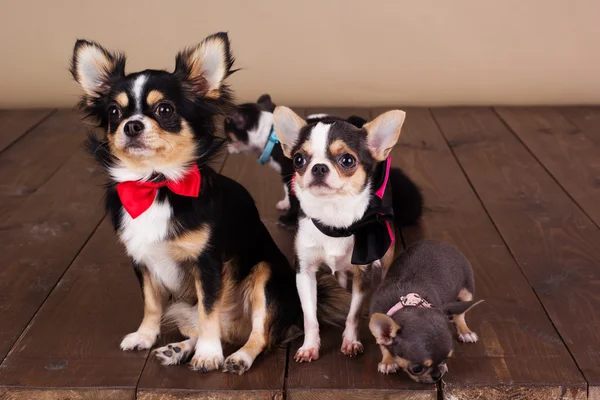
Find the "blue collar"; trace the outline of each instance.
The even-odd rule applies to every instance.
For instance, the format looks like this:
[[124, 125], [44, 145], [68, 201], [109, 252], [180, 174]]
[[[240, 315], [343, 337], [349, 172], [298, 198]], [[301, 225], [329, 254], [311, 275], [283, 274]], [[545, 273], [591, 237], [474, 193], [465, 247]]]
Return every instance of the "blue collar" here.
[[271, 155], [273, 149], [275, 145], [279, 143], [279, 141], [275, 133], [275, 129], [274, 125], [273, 125], [268, 139], [263, 151], [258, 160], [258, 163], [261, 165], [265, 164], [269, 159]]

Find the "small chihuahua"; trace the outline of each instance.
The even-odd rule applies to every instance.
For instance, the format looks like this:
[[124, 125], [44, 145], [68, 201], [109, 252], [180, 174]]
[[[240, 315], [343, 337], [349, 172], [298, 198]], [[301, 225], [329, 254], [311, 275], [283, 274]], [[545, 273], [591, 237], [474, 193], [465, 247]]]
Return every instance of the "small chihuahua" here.
[[[284, 191], [284, 198], [276, 204], [276, 209], [287, 212], [279, 217], [279, 223], [284, 226], [292, 226], [296, 224], [298, 216], [299, 204], [296, 196], [292, 193], [291, 184], [294, 171], [292, 161], [284, 155], [274, 130], [273, 119], [273, 113], [276, 106], [268, 93], [260, 96], [256, 103], [247, 103], [236, 106], [228, 114], [224, 124], [224, 131], [228, 142], [228, 149], [231, 154], [244, 153], [259, 153], [258, 163], [262, 165], [267, 163], [281, 175]], [[345, 120], [359, 128], [367, 122], [362, 117], [352, 116]], [[314, 114], [307, 117], [307, 121], [311, 123], [326, 118], [338, 118], [325, 114]]]
[[465, 313], [479, 302], [473, 301], [474, 289], [473, 273], [469, 262], [459, 250], [446, 243], [430, 240], [425, 240], [412, 245], [392, 263], [384, 280], [371, 300], [371, 314], [369, 327], [381, 349], [383, 358], [378, 367], [379, 372], [386, 374], [396, 372], [400, 366], [415, 381], [423, 383], [432, 383], [441, 379], [448, 370], [446, 363], [453, 353], [453, 344], [452, 335], [448, 323], [448, 317], [454, 322], [461, 342], [477, 342], [478, 336], [470, 330], [465, 321]]
[[347, 317], [341, 350], [346, 355], [355, 356], [364, 350], [358, 335], [358, 323], [363, 304], [369, 290], [373, 269], [382, 267], [384, 272], [393, 260], [394, 226], [415, 225], [422, 214], [422, 197], [416, 185], [400, 169], [392, 169], [389, 154], [399, 137], [405, 116], [404, 112], [397, 110], [385, 113], [360, 128], [339, 119], [326, 118], [313, 122], [304, 120], [288, 108], [279, 106], [274, 111], [274, 123], [284, 154], [292, 159], [295, 171], [293, 188], [301, 206], [295, 243], [297, 258], [297, 271], [296, 282], [304, 313], [305, 342], [295, 355], [296, 362], [318, 360], [320, 347], [319, 326], [317, 320], [316, 273], [323, 264], [343, 278], [347, 270], [353, 272], [353, 290], [350, 311]]

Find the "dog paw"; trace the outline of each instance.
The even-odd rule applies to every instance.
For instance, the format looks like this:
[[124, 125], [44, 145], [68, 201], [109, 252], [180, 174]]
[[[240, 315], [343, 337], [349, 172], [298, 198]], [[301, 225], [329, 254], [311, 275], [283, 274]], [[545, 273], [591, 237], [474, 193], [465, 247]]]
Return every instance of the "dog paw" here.
[[458, 336], [458, 340], [464, 343], [475, 343], [479, 340], [478, 335], [474, 332], [468, 332], [466, 333], [460, 333]]
[[197, 342], [196, 347], [195, 354], [190, 362], [191, 368], [193, 371], [208, 372], [220, 369], [223, 364], [224, 359], [220, 342]]
[[398, 364], [391, 362], [393, 363], [388, 363], [380, 362], [378, 365], [378, 371], [383, 374], [388, 374], [395, 373], [397, 372], [399, 368]]
[[364, 349], [362, 343], [359, 341], [351, 341], [343, 340], [343, 342], [341, 348], [341, 352], [346, 355], [352, 357], [354, 357], [362, 353]]
[[173, 365], [180, 364], [190, 353], [189, 349], [185, 349], [181, 343], [175, 343], [162, 347], [158, 348], [154, 351], [154, 355], [158, 358], [162, 365]]
[[154, 344], [156, 340], [156, 335], [151, 335], [144, 333], [138, 332], [134, 332], [125, 336], [120, 345], [120, 347], [123, 351], [134, 350], [143, 350], [151, 348]]
[[290, 202], [287, 198], [280, 201], [276, 204], [276, 208], [281, 211], [285, 211], [289, 210], [290, 206]]
[[296, 362], [310, 362], [313, 360], [317, 360], [319, 357], [319, 348], [317, 347], [301, 347], [296, 353], [294, 358]]
[[223, 371], [240, 375], [244, 374], [250, 367], [252, 365], [252, 361], [248, 355], [244, 352], [239, 351], [233, 354], [232, 354], [226, 359], [224, 364]]

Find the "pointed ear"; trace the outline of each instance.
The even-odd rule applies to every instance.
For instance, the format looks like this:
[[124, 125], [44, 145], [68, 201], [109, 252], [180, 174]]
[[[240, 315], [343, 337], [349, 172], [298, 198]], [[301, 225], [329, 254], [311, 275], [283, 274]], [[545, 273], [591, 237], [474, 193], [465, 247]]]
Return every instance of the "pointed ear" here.
[[291, 109], [283, 106], [277, 106], [274, 111], [274, 122], [276, 134], [281, 144], [283, 152], [288, 158], [292, 157], [291, 151], [298, 138], [300, 130], [306, 125], [306, 121], [293, 112]]
[[391, 345], [399, 330], [400, 330], [400, 326], [391, 318], [384, 314], [379, 313], [375, 313], [370, 317], [369, 327], [372, 333], [376, 339], [377, 343], [381, 345]]
[[461, 301], [453, 302], [445, 304], [441, 307], [442, 311], [449, 316], [453, 316], [458, 315], [465, 313], [475, 306], [484, 300], [479, 300], [477, 301]]
[[242, 130], [244, 129], [246, 121], [246, 116], [240, 109], [236, 107], [236, 108], [232, 109], [230, 113], [228, 114], [228, 118], [233, 122], [237, 129]]
[[406, 115], [404, 111], [394, 110], [382, 114], [372, 121], [362, 126], [367, 132], [367, 143], [372, 156], [378, 161], [382, 161], [387, 158], [391, 150], [396, 143], [400, 135], [402, 126]]
[[275, 105], [272, 101], [270, 95], [268, 94], [264, 94], [257, 99], [257, 103], [262, 110], [273, 113], [276, 106]]
[[125, 57], [121, 54], [111, 53], [96, 43], [78, 39], [74, 47], [70, 70], [74, 78], [82, 88], [85, 94], [85, 101], [89, 103], [94, 100], [109, 93], [111, 81], [116, 78], [123, 77], [125, 73]]
[[230, 50], [230, 42], [227, 33], [221, 32], [212, 35], [208, 37], [198, 45], [184, 50], [177, 55], [176, 60], [175, 74], [178, 74], [183, 79], [189, 83], [189, 88], [194, 95], [217, 99], [222, 96], [223, 81], [233, 72], [231, 69], [234, 62], [234, 58]]

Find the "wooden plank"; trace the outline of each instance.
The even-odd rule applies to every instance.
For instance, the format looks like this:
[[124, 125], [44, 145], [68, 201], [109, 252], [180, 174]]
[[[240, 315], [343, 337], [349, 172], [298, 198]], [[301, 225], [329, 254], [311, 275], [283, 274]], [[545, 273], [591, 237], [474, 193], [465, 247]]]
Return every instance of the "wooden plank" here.
[[41, 308], [23, 336], [18, 341], [0, 368], [0, 386], [5, 397], [12, 398], [33, 398], [41, 393], [47, 398], [60, 398], [68, 393], [68, 398], [85, 399], [133, 399], [138, 378], [146, 360], [147, 352], [122, 352], [119, 348], [119, 342], [125, 333], [135, 330], [142, 312], [141, 295], [130, 262], [117, 242], [110, 222], [105, 219]]
[[40, 123], [51, 114], [54, 110], [0, 110], [0, 153]]
[[[283, 348], [277, 351], [263, 354], [258, 357], [250, 370], [241, 376], [216, 372], [204, 374], [190, 370], [188, 365], [163, 367], [154, 357], [150, 357], [140, 379], [137, 392], [138, 399], [148, 400], [197, 399], [235, 399], [239, 398], [250, 399], [281, 399], [283, 395], [287, 349]], [[293, 232], [278, 225], [277, 222], [279, 214], [274, 205], [283, 197], [281, 180], [277, 172], [267, 166], [262, 166], [257, 163], [257, 155], [228, 155], [221, 172], [239, 182], [247, 188], [255, 200], [263, 221], [278, 244], [288, 257], [292, 258], [292, 250]], [[181, 336], [173, 332], [160, 337], [157, 347], [180, 340]], [[238, 349], [224, 348], [226, 356]]]
[[559, 107], [553, 108], [563, 115], [573, 124], [582, 131], [591, 140], [595, 143], [600, 146], [600, 107], [596, 106], [597, 107]]
[[[377, 365], [381, 359], [381, 353], [366, 325], [366, 321], [362, 322], [361, 336], [364, 347], [364, 353], [356, 358], [350, 358], [342, 354], [339, 349], [341, 344], [342, 330], [325, 326], [321, 327], [321, 341], [322, 345], [319, 360], [309, 363], [298, 364], [294, 361], [293, 356], [302, 343], [302, 338], [292, 343], [288, 361], [288, 399], [340, 399], [344, 398], [373, 399], [385, 398], [404, 399], [437, 399], [437, 393], [434, 385], [422, 385], [414, 382], [405, 375], [391, 376], [386, 376], [377, 372]], [[373, 116], [369, 109], [320, 108], [307, 110], [307, 115], [315, 113], [326, 113], [342, 117], [348, 117], [352, 115], [360, 116], [368, 120]], [[401, 245], [400, 240], [396, 243]]]
[[600, 148], [587, 136], [562, 115], [552, 108], [499, 108], [495, 111], [544, 167], [549, 171], [564, 189], [579, 205], [596, 224], [600, 227]]
[[[480, 335], [480, 341], [475, 344], [456, 344], [454, 357], [449, 363], [449, 373], [445, 375], [444, 397], [456, 399], [524, 397], [545, 399], [558, 398], [563, 391], [566, 398], [586, 398], [586, 384], [539, 302], [462, 172], [430, 114], [427, 109], [408, 109], [406, 122], [399, 143], [393, 151], [392, 160], [413, 178], [423, 190], [426, 209], [420, 229], [408, 229], [403, 232], [408, 244], [424, 237], [445, 240], [457, 246], [471, 262], [475, 273], [477, 299], [486, 299], [485, 303], [473, 309], [468, 317], [470, 327]], [[483, 175], [487, 172], [482, 166], [477, 165]], [[514, 218], [526, 218], [525, 214], [519, 213]]]
[[[12, 214], [0, 216], [0, 299], [0, 321], [11, 321], [0, 325], [0, 360], [4, 358], [11, 347], [96, 227], [104, 214], [101, 204], [102, 193], [100, 172], [85, 155], [78, 151], [45, 185], [28, 197]], [[0, 175], [6, 172], [0, 169]]]
[[[507, 264], [514, 265], [512, 261], [494, 266], [485, 263], [487, 272], [500, 274], [493, 281], [497, 291], [504, 292], [514, 289], [517, 280], [521, 281], [524, 274], [586, 377], [596, 379], [599, 366], [597, 359], [588, 353], [599, 340], [597, 329], [599, 325], [595, 284], [600, 253], [597, 245], [600, 241], [600, 232], [578, 208], [490, 109], [482, 108], [436, 109], [434, 115], [462, 168], [519, 265], [522, 271], [515, 268], [508, 275]], [[560, 388], [567, 389], [571, 397], [581, 396], [582, 380], [569, 355], [564, 354], [563, 343], [547, 323], [542, 324], [538, 305], [532, 311], [516, 306], [515, 301], [522, 301], [524, 295], [519, 291], [511, 306], [502, 313], [500, 317], [517, 321], [514, 334], [505, 328], [495, 332], [498, 337], [513, 335], [521, 341], [518, 364], [531, 385], [554, 386], [552, 393]], [[537, 367], [528, 365], [530, 359]], [[485, 344], [486, 334], [482, 332]], [[481, 285], [480, 274], [477, 281]], [[539, 317], [539, 325], [534, 322]]]
[[72, 111], [63, 110], [54, 113], [20, 140], [0, 155], [0, 215], [5, 216], [46, 182], [68, 158], [78, 151], [85, 137], [86, 128], [82, 122], [80, 116]]

